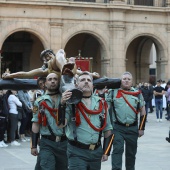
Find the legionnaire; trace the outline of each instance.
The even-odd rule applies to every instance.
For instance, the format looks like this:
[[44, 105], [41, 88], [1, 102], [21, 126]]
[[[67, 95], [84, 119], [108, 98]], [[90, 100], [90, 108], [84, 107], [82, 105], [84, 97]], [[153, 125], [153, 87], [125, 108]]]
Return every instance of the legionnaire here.
[[[47, 89], [46, 94], [40, 97], [35, 101], [33, 111], [33, 116], [32, 123], [33, 121], [32, 130], [32, 135], [31, 154], [35, 156], [37, 156], [38, 154], [37, 163], [35, 169], [38, 170], [67, 170], [67, 157], [66, 153], [67, 147], [67, 142], [66, 137], [64, 131], [64, 129], [58, 127], [56, 123], [56, 119], [59, 105], [60, 105], [61, 96], [59, 93], [59, 78], [55, 73], [51, 73], [47, 76], [45, 84]], [[39, 154], [37, 148], [37, 144], [39, 133], [38, 135], [39, 131], [41, 135], [40, 148]]]
[[[101, 170], [101, 161], [106, 161], [108, 158], [112, 144], [114, 136], [111, 132], [112, 128], [110, 121], [110, 116], [109, 118], [108, 112], [107, 103], [101, 98], [97, 96], [93, 95], [93, 79], [88, 72], [82, 72], [77, 78], [77, 86], [83, 93], [83, 97], [79, 103], [75, 105], [67, 105], [66, 112], [66, 120], [67, 124], [66, 129], [66, 135], [68, 139], [68, 143], [67, 154], [68, 158], [69, 170]], [[64, 115], [67, 101], [68, 101], [72, 94], [71, 92], [67, 90], [62, 95], [61, 103], [62, 107], [60, 108]], [[102, 150], [101, 141], [102, 132], [104, 132], [104, 145]]]
[[[109, 92], [106, 100], [107, 100], [110, 106], [111, 116], [111, 121], [113, 124], [113, 132], [115, 136], [113, 143], [112, 164], [112, 170], [121, 170], [122, 168], [122, 155], [124, 151], [124, 143], [125, 145], [125, 162], [126, 170], [135, 170], [135, 163], [137, 148], [137, 141], [139, 136], [140, 138], [143, 134], [144, 135], [146, 116], [145, 107], [145, 103], [142, 95], [139, 91], [135, 90], [132, 86], [133, 79], [131, 73], [127, 72], [126, 72], [122, 75], [121, 80], [121, 86], [119, 89], [109, 90]], [[138, 113], [140, 110], [140, 124], [138, 128]]]

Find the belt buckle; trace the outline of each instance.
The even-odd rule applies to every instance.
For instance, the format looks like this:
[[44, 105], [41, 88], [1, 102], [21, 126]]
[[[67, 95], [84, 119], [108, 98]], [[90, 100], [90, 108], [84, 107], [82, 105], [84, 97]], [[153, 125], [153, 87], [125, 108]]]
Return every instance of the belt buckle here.
[[60, 136], [56, 136], [56, 140], [54, 141], [58, 142], [62, 139], [61, 138]]
[[92, 144], [90, 144], [89, 149], [90, 150], [94, 150], [96, 145]]
[[126, 127], [129, 127], [130, 124], [126, 124]]

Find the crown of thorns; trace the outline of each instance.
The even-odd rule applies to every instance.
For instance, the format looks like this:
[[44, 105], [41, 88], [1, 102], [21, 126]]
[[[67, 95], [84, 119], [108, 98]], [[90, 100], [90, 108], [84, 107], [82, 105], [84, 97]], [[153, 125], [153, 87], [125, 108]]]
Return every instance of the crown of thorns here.
[[40, 55], [40, 57], [41, 59], [50, 53], [51, 53], [55, 56], [54, 52], [50, 49], [46, 49], [48, 50], [43, 50]]

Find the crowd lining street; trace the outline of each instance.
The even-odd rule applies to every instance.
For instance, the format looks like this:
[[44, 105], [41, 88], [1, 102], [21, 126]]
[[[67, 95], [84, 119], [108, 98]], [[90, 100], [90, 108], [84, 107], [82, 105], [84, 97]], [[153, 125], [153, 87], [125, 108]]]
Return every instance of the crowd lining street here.
[[[156, 117], [155, 112], [151, 113], [149, 113], [148, 117], [148, 121], [146, 125], [145, 135], [138, 140], [138, 151], [136, 157], [136, 170], [170, 170], [170, 143], [168, 143], [165, 139], [167, 136], [168, 138], [170, 122], [165, 119], [165, 115], [166, 111], [164, 111], [163, 122], [156, 122]], [[30, 153], [30, 143], [28, 142], [21, 142], [21, 146], [17, 147], [18, 146], [10, 146], [10, 145], [6, 148], [0, 148], [0, 170], [33, 170], [36, 162], [36, 157], [32, 156]], [[111, 156], [110, 156], [108, 161], [103, 163], [102, 162], [102, 166], [101, 170], [111, 170]], [[125, 170], [124, 164], [125, 162], [123, 156], [123, 169], [121, 170]]]

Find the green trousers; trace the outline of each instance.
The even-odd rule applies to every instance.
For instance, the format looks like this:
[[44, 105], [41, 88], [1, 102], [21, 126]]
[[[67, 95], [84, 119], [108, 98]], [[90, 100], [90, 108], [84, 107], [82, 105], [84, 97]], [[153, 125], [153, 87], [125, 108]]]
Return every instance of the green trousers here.
[[112, 170], [122, 170], [122, 157], [124, 150], [124, 143], [125, 145], [125, 164], [126, 170], [135, 170], [135, 162], [137, 150], [138, 131], [138, 126], [125, 127], [120, 125], [115, 124], [113, 130], [114, 135], [115, 135], [113, 143], [112, 161]]
[[67, 156], [66, 151], [67, 153], [67, 141], [59, 142], [54, 142], [49, 140], [42, 137], [40, 143], [40, 149], [39, 154], [37, 158], [37, 162], [35, 168], [35, 170], [68, 170], [68, 165]]
[[93, 150], [81, 149], [71, 145], [68, 142], [67, 153], [69, 168], [69, 170], [100, 170], [101, 168], [101, 160], [103, 153], [102, 147], [101, 146], [95, 150]]

